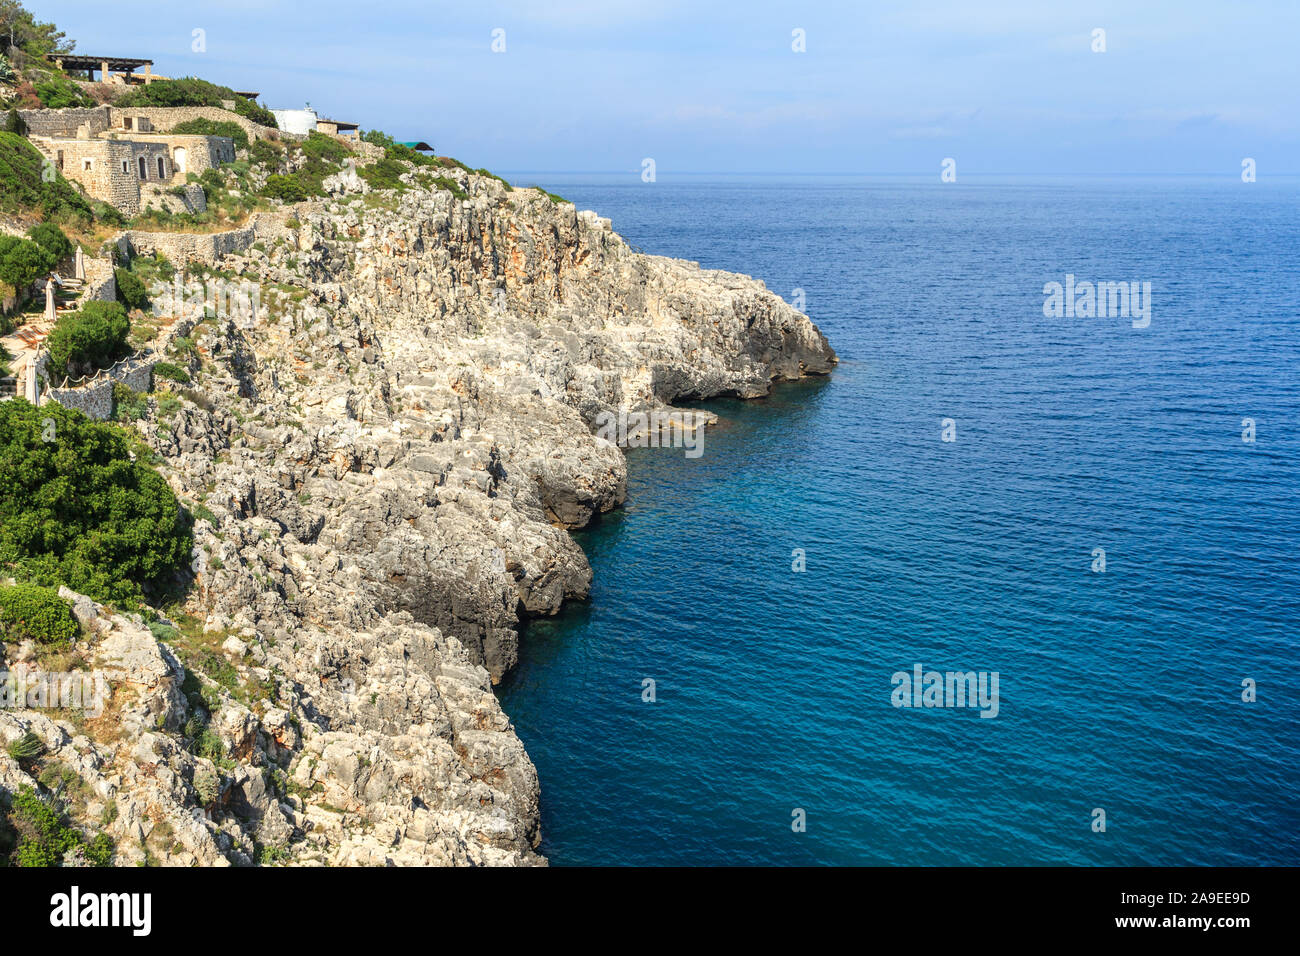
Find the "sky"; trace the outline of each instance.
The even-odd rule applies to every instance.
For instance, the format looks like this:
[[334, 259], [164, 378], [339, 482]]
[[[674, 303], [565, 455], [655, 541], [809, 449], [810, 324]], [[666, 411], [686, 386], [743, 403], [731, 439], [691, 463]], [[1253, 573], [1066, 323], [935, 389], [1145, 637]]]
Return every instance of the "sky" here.
[[[845, 173], [937, 175], [948, 157], [962, 174], [1239, 174], [1243, 157], [1255, 159], [1259, 176], [1300, 172], [1300, 3], [1295, 0], [1077, 2], [1073, 0], [943, 0], [775, 3], [762, 0], [538, 0], [527, 2], [203, 0], [182, 4], [117, 0], [27, 0], [29, 10], [65, 30], [81, 54], [150, 56], [161, 75], [194, 75], [235, 88], [260, 91], [268, 108], [299, 108], [308, 102], [323, 115], [383, 130], [400, 140], [422, 139], [471, 165], [502, 171], [626, 172], [639, 176], [648, 157], [661, 179], [674, 173]], [[1104, 52], [1095, 51], [1097, 30], [1104, 30]]]

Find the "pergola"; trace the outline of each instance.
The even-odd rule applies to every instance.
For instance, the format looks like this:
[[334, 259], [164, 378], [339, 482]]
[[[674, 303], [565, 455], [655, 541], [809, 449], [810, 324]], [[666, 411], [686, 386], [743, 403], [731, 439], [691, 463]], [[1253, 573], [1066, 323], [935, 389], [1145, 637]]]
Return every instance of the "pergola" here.
[[54, 58], [55, 65], [60, 69], [71, 72], [85, 70], [90, 80], [94, 81], [94, 75], [97, 70], [101, 72], [101, 82], [107, 82], [111, 72], [122, 73], [128, 79], [138, 67], [144, 67], [144, 82], [148, 85], [152, 80], [152, 60], [144, 58], [89, 56], [66, 54]]

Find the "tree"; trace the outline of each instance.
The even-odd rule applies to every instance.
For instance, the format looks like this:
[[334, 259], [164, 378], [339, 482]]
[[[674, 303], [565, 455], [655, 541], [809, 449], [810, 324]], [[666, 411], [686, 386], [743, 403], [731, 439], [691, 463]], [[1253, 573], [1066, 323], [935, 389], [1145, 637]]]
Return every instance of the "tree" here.
[[113, 425], [93, 421], [79, 412], [54, 403], [38, 408], [20, 399], [0, 403], [0, 573], [52, 588], [62, 584], [100, 600], [127, 603], [140, 599], [146, 591], [164, 587], [188, 564], [193, 545], [189, 520], [162, 476], [141, 461], [132, 459], [125, 432]]
[[57, 261], [51, 253], [35, 242], [15, 236], [4, 235], [0, 237], [0, 281], [22, 293], [54, 267]]
[[29, 229], [27, 234], [30, 239], [35, 242], [53, 256], [56, 263], [63, 260], [71, 255], [74, 249], [71, 242], [59, 227], [49, 222], [43, 222]]
[[44, 57], [72, 51], [75, 45], [53, 24], [40, 22], [16, 0], [0, 0], [0, 47], [7, 51], [16, 48], [34, 57]]
[[126, 269], [116, 268], [114, 272], [118, 300], [129, 310], [148, 308], [149, 303], [148, 292], [142, 280], [132, 272]]
[[117, 302], [91, 301], [85, 304], [80, 311], [60, 317], [45, 343], [49, 356], [47, 371], [52, 380], [59, 383], [65, 378], [78, 378], [110, 366], [130, 353], [126, 341], [131, 324], [123, 306]]
[[21, 136], [25, 136], [28, 129], [27, 125], [15, 107], [11, 107], [6, 117], [4, 131]]

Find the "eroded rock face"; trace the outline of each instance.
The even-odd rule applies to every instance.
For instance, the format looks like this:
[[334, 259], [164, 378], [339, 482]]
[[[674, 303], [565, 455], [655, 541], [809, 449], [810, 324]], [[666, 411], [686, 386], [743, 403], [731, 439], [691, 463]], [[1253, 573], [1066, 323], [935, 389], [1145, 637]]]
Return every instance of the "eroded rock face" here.
[[[828, 372], [837, 359], [816, 326], [753, 279], [634, 252], [596, 215], [459, 170], [438, 170], [456, 180], [469, 199], [429, 187], [415, 175], [401, 197], [300, 205], [277, 224], [261, 219], [257, 246], [222, 267], [261, 290], [256, 314], [204, 320], [198, 307], [174, 323], [158, 349], [183, 336], [191, 374], [180, 411], [136, 423], [163, 460], [162, 470], [183, 500], [195, 503], [197, 572], [190, 607], [237, 678], [204, 676], [192, 635], [175, 648], [126, 621], [93, 639], [124, 680], [152, 678], [152, 689], [132, 691], [137, 718], [121, 747], [80, 746], [75, 759], [96, 764], [119, 809], [114, 832], [135, 846], [148, 822], [204, 811], [172, 861], [501, 864], [539, 863], [538, 776], [491, 688], [517, 662], [519, 621], [588, 594], [592, 569], [568, 532], [624, 501], [627, 465], [619, 448], [594, 433], [601, 414], [662, 409], [679, 400], [766, 394], [774, 382]], [[224, 757], [196, 756], [196, 719], [222, 741]], [[0, 735], [16, 736], [24, 726], [0, 714]], [[0, 782], [9, 787], [17, 770], [0, 759]]]

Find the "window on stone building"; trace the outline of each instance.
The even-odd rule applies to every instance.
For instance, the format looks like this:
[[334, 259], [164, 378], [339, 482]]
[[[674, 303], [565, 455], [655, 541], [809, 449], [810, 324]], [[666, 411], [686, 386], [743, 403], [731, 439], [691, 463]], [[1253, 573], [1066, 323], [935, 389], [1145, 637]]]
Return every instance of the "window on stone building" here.
[[157, 174], [159, 179], [165, 179], [165, 161], [163, 157], [157, 157]]
[[126, 130], [132, 130], [132, 124], [133, 122], [131, 118], [123, 118], [123, 128]]
[[87, 158], [83, 160], [83, 171], [93, 171], [93, 159]]
[[138, 158], [139, 178], [142, 180], [148, 180], [148, 170], [146, 158], [147, 157], [141, 156]]
[[56, 160], [57, 167], [60, 171], [64, 169], [64, 153], [61, 149], [57, 151]]
[[122, 160], [121, 167], [122, 165], [122, 174], [129, 174], [129, 164], [127, 160]]

